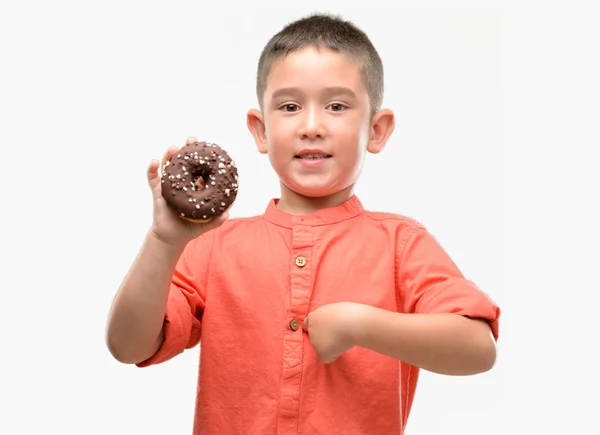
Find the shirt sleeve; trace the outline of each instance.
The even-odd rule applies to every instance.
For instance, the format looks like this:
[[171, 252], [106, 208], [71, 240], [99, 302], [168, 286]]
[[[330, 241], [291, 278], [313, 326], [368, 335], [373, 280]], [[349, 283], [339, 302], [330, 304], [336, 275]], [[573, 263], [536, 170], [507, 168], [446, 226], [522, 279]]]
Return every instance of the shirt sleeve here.
[[397, 271], [396, 269], [399, 308], [408, 313], [454, 313], [467, 317], [487, 320], [495, 339], [498, 340], [500, 308], [472, 282], [466, 279], [451, 258], [429, 232], [424, 228], [420, 226], [410, 231], [398, 245]]
[[203, 237], [199, 237], [186, 246], [177, 264], [172, 277], [164, 321], [164, 332], [165, 338], [161, 346], [153, 356], [136, 364], [140, 368], [165, 362], [186, 350], [199, 344], [201, 334], [201, 321], [205, 306], [205, 290], [208, 273], [209, 250], [206, 242]]

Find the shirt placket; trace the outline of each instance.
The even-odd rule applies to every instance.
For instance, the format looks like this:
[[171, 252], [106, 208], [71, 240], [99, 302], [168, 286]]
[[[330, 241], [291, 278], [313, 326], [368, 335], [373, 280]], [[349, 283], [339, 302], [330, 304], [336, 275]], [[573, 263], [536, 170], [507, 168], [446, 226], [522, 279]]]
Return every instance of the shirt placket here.
[[283, 364], [281, 393], [278, 424], [278, 435], [298, 434], [299, 402], [302, 369], [303, 347], [304, 334], [302, 328], [303, 320], [306, 316], [310, 299], [311, 289], [312, 252], [313, 242], [311, 227], [298, 222], [292, 227], [293, 237], [291, 247], [290, 268], [291, 286], [290, 307], [284, 328], [283, 341]]

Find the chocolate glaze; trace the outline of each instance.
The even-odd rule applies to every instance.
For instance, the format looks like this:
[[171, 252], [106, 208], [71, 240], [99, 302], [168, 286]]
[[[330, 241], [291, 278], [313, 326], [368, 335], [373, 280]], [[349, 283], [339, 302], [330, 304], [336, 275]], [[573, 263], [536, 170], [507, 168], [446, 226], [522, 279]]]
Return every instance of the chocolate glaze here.
[[162, 194], [170, 209], [181, 217], [194, 220], [208, 220], [221, 214], [231, 206], [237, 196], [238, 188], [238, 173], [235, 164], [227, 152], [215, 144], [204, 142], [196, 142], [183, 147], [167, 161], [163, 167], [161, 179], [162, 185]]

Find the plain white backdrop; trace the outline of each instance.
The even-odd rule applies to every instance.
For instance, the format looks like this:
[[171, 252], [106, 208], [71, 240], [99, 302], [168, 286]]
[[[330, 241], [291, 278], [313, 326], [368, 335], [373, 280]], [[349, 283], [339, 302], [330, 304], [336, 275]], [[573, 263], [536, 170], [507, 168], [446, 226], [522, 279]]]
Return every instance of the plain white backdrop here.
[[221, 144], [237, 160], [241, 190], [230, 216], [259, 215], [279, 189], [266, 157], [258, 154], [244, 122], [247, 110], [258, 106], [254, 92], [257, 58], [268, 39], [288, 22], [313, 12], [333, 12], [351, 20], [367, 32], [384, 60], [386, 84], [384, 105], [396, 112], [397, 126], [383, 154], [368, 157], [357, 191], [366, 208], [408, 215], [424, 223], [468, 276], [502, 307], [498, 363], [490, 373], [457, 379], [423, 372], [406, 432], [412, 434], [599, 433], [597, 419], [598, 368], [593, 356], [597, 346], [598, 267], [598, 158], [591, 152], [598, 148], [599, 95], [596, 11], [573, 6], [564, 11], [546, 2], [539, 7], [493, 1], [415, 2], [304, 1], [297, 3], [258, 1], [253, 3], [40, 1], [36, 2], [3, 2], [0, 8], [0, 141], [2, 153], [1, 258], [0, 434], [190, 434], [192, 426], [199, 346], [162, 365], [144, 369], [119, 364], [110, 356], [103, 339], [109, 306], [151, 223], [151, 200], [145, 177], [146, 165], [172, 145], [182, 145], [188, 135]]

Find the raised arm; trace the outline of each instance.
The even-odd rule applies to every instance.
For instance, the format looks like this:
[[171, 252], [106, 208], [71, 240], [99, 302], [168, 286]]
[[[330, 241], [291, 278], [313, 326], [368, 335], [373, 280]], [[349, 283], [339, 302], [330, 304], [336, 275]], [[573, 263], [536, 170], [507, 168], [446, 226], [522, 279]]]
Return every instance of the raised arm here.
[[[159, 171], [159, 162], [155, 160], [151, 162], [147, 172], [148, 182], [152, 192], [154, 207], [153, 223], [138, 255], [118, 290], [109, 313], [106, 334], [107, 346], [113, 356], [119, 361], [125, 363], [140, 363], [156, 353], [161, 346], [165, 337], [165, 320], [171, 285], [176, 267], [188, 245], [203, 234], [218, 227], [228, 218], [228, 214], [224, 213], [208, 223], [202, 224], [182, 220], [169, 210], [162, 195]], [[162, 166], [171, 155], [179, 150], [172, 146], [163, 157]], [[181, 302], [186, 297], [181, 294], [176, 300]], [[195, 309], [191, 306], [187, 306], [187, 313]], [[194, 142], [196, 138], [190, 138], [187, 142]], [[186, 318], [184, 322], [192, 324]], [[180, 283], [185, 286], [185, 282]]]

